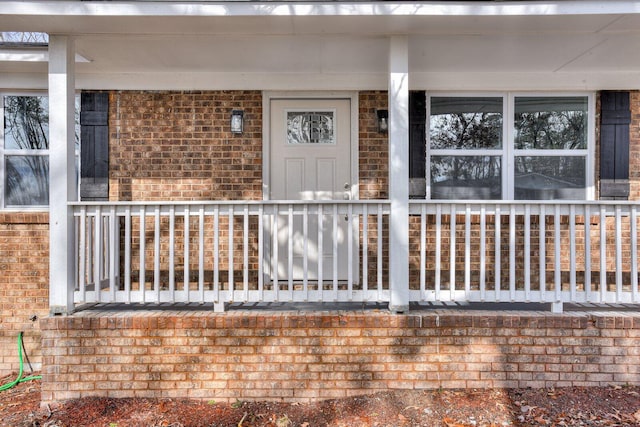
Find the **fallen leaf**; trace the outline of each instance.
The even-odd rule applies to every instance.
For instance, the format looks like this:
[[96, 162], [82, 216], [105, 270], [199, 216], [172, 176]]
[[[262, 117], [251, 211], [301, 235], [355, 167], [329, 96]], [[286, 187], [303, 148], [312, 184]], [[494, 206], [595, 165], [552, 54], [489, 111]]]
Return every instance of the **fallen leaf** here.
[[454, 420], [450, 418], [444, 418], [443, 421], [446, 425], [448, 427], [464, 427], [462, 424], [458, 423]]
[[541, 416], [538, 417], [534, 419], [537, 423], [544, 425], [550, 424], [549, 423], [549, 421], [545, 419]]
[[640, 410], [636, 411], [633, 415], [633, 417], [634, 417], [636, 421], [640, 422]]

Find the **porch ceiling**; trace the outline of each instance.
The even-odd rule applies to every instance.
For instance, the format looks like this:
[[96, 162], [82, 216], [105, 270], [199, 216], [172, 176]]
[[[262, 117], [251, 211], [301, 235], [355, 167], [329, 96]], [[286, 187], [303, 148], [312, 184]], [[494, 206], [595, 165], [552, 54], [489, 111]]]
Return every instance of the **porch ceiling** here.
[[[534, 89], [537, 83], [557, 79], [551, 86], [586, 89], [593, 88], [640, 87], [640, 4], [627, 1], [594, 2], [433, 2], [314, 3], [308, 4], [261, 2], [206, 3], [49, 1], [9, 2], [0, 5], [0, 27], [5, 31], [32, 31], [75, 35], [77, 52], [91, 61], [77, 64], [79, 87], [119, 87], [130, 76], [133, 85], [150, 85], [150, 79], [140, 76], [152, 74], [155, 82], [176, 82], [176, 73], [182, 76], [183, 84], [203, 85], [212, 78], [244, 74], [234, 85], [266, 88], [260, 78], [273, 77], [275, 89], [292, 81], [281, 77], [294, 75], [332, 78], [336, 76], [355, 76], [359, 84], [369, 88], [386, 87], [388, 35], [408, 34], [410, 42], [410, 71], [415, 74], [412, 85], [428, 89], [491, 88], [509, 84], [511, 88]], [[46, 63], [0, 61], [0, 72], [37, 77], [46, 74]], [[500, 77], [507, 74], [520, 75], [506, 82]], [[344, 87], [354, 85], [341, 77]], [[190, 78], [194, 74], [202, 76], [202, 80]], [[533, 83], [523, 83], [528, 75]], [[279, 75], [283, 83], [276, 83]]]

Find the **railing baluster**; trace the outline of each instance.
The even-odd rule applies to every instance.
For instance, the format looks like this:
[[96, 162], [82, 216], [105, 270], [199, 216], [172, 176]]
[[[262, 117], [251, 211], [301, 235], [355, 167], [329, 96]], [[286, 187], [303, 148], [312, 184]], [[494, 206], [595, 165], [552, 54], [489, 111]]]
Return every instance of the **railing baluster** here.
[[377, 281], [378, 299], [381, 300], [383, 291], [383, 274], [382, 270], [383, 264], [382, 259], [383, 261], [383, 208], [382, 204], [378, 204], [377, 209]]
[[569, 229], [570, 237], [570, 289], [571, 301], [575, 301], [577, 292], [576, 287], [576, 214], [575, 205], [571, 204], [570, 207], [569, 219], [570, 223], [570, 231]]
[[125, 237], [124, 272], [124, 282], [126, 301], [127, 303], [131, 303], [131, 273], [132, 275], [131, 267], [132, 245], [131, 239], [132, 235], [132, 218], [131, 207], [127, 206], [125, 209]]
[[323, 265], [324, 255], [324, 249], [323, 245], [324, 235], [324, 210], [323, 205], [318, 205], [317, 208], [318, 209], [317, 214], [318, 228], [317, 232], [318, 244], [318, 258], [317, 262], [318, 290], [321, 298], [324, 302], [324, 290], [323, 279], [324, 281], [323, 273], [324, 263]]
[[271, 239], [273, 248], [272, 271], [273, 281], [273, 287], [274, 297], [276, 301], [279, 301], [279, 272], [278, 268], [279, 264], [279, 238], [278, 240], [279, 232], [279, 206], [277, 203], [274, 207], [274, 213], [272, 223], [272, 235]]
[[214, 256], [213, 265], [213, 276], [214, 298], [214, 303], [222, 304], [226, 301], [221, 301], [219, 272], [220, 264], [220, 244], [219, 237], [220, 231], [219, 227], [220, 223], [220, 210], [219, 205], [215, 205], [213, 212], [213, 252]]
[[205, 301], [204, 292], [204, 279], [205, 273], [204, 269], [205, 261], [205, 253], [204, 210], [204, 206], [200, 205], [199, 208], [198, 218], [199, 222], [198, 236], [199, 240], [198, 242], [199, 252], [198, 264], [199, 268], [198, 275], [199, 302], [202, 303]]
[[116, 211], [115, 206], [111, 206], [109, 213], [109, 267], [108, 265], [109, 273], [109, 288], [110, 302], [116, 301], [116, 295], [117, 261], [116, 251], [120, 250], [117, 243], [118, 235], [117, 236], [118, 231], [116, 227]]
[[616, 298], [615, 302], [617, 303], [621, 302], [623, 281], [622, 280], [622, 219], [621, 206], [616, 204], [615, 209], [615, 244], [616, 252], [615, 250], [616, 280]]
[[631, 227], [630, 231], [631, 237], [631, 283], [632, 301], [636, 303], [640, 302], [638, 292], [638, 243], [637, 213], [636, 206], [631, 206]]
[[243, 215], [243, 293], [243, 299], [246, 303], [249, 299], [249, 212], [248, 205], [245, 205]]
[[94, 238], [94, 275], [94, 289], [96, 302], [102, 302], [101, 293], [101, 286], [103, 266], [103, 245], [102, 241], [103, 235], [103, 224], [101, 207], [97, 207], [95, 219]]
[[606, 301], [607, 283], [606, 274], [607, 274], [606, 261], [606, 210], [605, 206], [601, 204], [600, 209], [600, 301], [598, 302], [605, 303]]
[[555, 260], [554, 265], [554, 274], [555, 296], [554, 302], [558, 303], [562, 301], [561, 292], [562, 292], [561, 273], [561, 258], [560, 254], [561, 250], [561, 235], [560, 212], [560, 206], [556, 204], [555, 206], [554, 223], [554, 256]]
[[160, 220], [160, 206], [156, 204], [154, 215], [154, 284], [155, 298], [157, 303], [160, 303], [160, 247], [161, 249], [160, 240], [160, 229], [161, 225]]
[[86, 231], [87, 213], [85, 205], [80, 208], [80, 215], [78, 219], [79, 223], [78, 248], [78, 287], [80, 299], [81, 300], [76, 302], [87, 302], [86, 289], [86, 275], [87, 263]]
[[289, 204], [288, 209], [288, 234], [287, 242], [288, 254], [288, 264], [287, 271], [288, 276], [287, 280], [288, 284], [288, 290], [292, 299], [293, 293], [294, 259], [293, 242], [294, 219], [293, 212], [293, 206]]
[[332, 221], [333, 225], [332, 230], [332, 250], [333, 272], [333, 301], [338, 301], [338, 236], [339, 232], [338, 227], [338, 205], [333, 203], [333, 216]]
[[264, 263], [263, 259], [264, 255], [264, 206], [260, 204], [258, 211], [258, 278], [258, 291], [260, 301], [264, 300]]
[[530, 272], [531, 266], [530, 258], [531, 254], [531, 207], [529, 204], [525, 204], [524, 225], [524, 279], [525, 301], [529, 302], [531, 298], [531, 270]]
[[481, 301], [486, 301], [486, 206], [481, 204], [480, 211], [480, 277], [479, 275]]
[[420, 294], [422, 300], [426, 300], [426, 238], [426, 205], [422, 203], [421, 207], [420, 220]]
[[[97, 226], [95, 222], [95, 215], [96, 209], [92, 210], [93, 214], [87, 214], [87, 218], [88, 226], [86, 237], [87, 240], [86, 245], [86, 273], [87, 277], [86, 282], [88, 286], [93, 283], [96, 284], [94, 279], [96, 255], [94, 242], [95, 232], [96, 232], [95, 227]], [[95, 295], [94, 296], [93, 301], [97, 301]]]
[[184, 218], [184, 227], [183, 231], [184, 241], [183, 247], [184, 252], [183, 271], [183, 284], [187, 302], [191, 302], [190, 293], [190, 224], [191, 220], [190, 215], [190, 207], [185, 205]]
[[139, 223], [140, 228], [139, 233], [139, 249], [140, 253], [139, 258], [140, 265], [139, 270], [139, 280], [140, 302], [143, 303], [146, 301], [146, 252], [146, 208], [143, 204], [140, 208], [139, 214], [140, 218]]
[[539, 222], [539, 282], [541, 301], [546, 303], [546, 232], [546, 214], [545, 205], [540, 205]]
[[495, 279], [494, 286], [495, 292], [494, 297], [496, 302], [501, 300], [501, 232], [501, 209], [499, 205], [496, 205], [494, 217], [494, 257], [495, 273], [494, 271]]
[[234, 206], [229, 204], [228, 211], [228, 280], [229, 292], [232, 298], [232, 301], [235, 301], [235, 290], [234, 267], [234, 254], [235, 250], [234, 235]]
[[442, 234], [442, 205], [437, 203], [436, 208], [436, 241], [435, 246], [436, 250], [435, 259], [435, 300], [438, 301], [440, 300], [441, 281], [441, 256]]
[[584, 249], [584, 256], [585, 262], [584, 266], [585, 270], [584, 275], [584, 287], [586, 295], [585, 296], [587, 302], [591, 302], [591, 235], [591, 231], [590, 227], [591, 223], [591, 214], [589, 205], [584, 205], [584, 233], [585, 235], [584, 240], [585, 244]]

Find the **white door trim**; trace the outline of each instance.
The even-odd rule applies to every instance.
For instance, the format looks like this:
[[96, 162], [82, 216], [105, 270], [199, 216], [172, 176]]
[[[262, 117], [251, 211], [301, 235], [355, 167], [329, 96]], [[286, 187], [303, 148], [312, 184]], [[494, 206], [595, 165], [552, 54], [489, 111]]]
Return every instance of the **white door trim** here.
[[263, 159], [262, 166], [263, 192], [263, 200], [270, 200], [271, 189], [270, 186], [270, 165], [271, 131], [270, 127], [271, 117], [271, 100], [276, 99], [350, 99], [351, 121], [350, 146], [351, 160], [351, 200], [359, 200], [359, 128], [358, 115], [359, 111], [358, 100], [358, 92], [354, 91], [309, 92], [291, 91], [264, 91], [262, 99], [263, 117], [262, 116], [263, 124]]

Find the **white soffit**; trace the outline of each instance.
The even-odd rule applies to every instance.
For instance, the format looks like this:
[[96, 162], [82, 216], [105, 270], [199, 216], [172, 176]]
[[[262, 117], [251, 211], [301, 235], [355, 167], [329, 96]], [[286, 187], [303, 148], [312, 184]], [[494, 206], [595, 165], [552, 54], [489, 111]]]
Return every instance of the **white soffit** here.
[[[0, 27], [5, 31], [37, 31], [74, 36], [77, 53], [91, 60], [76, 65], [78, 83], [87, 81], [88, 87], [115, 87], [131, 82], [131, 87], [163, 87], [170, 84], [198, 88], [217, 86], [279, 89], [293, 87], [308, 90], [311, 86], [349, 89], [386, 87], [388, 60], [388, 36], [408, 34], [410, 42], [409, 60], [414, 82], [420, 87], [500, 87], [517, 83], [525, 88], [558, 85], [575, 88], [640, 86], [640, 21], [640, 1], [415, 2], [314, 2], [304, 3], [244, 2], [5, 1], [0, 3]], [[0, 73], [46, 73], [40, 62], [3, 62], [0, 55]]]

